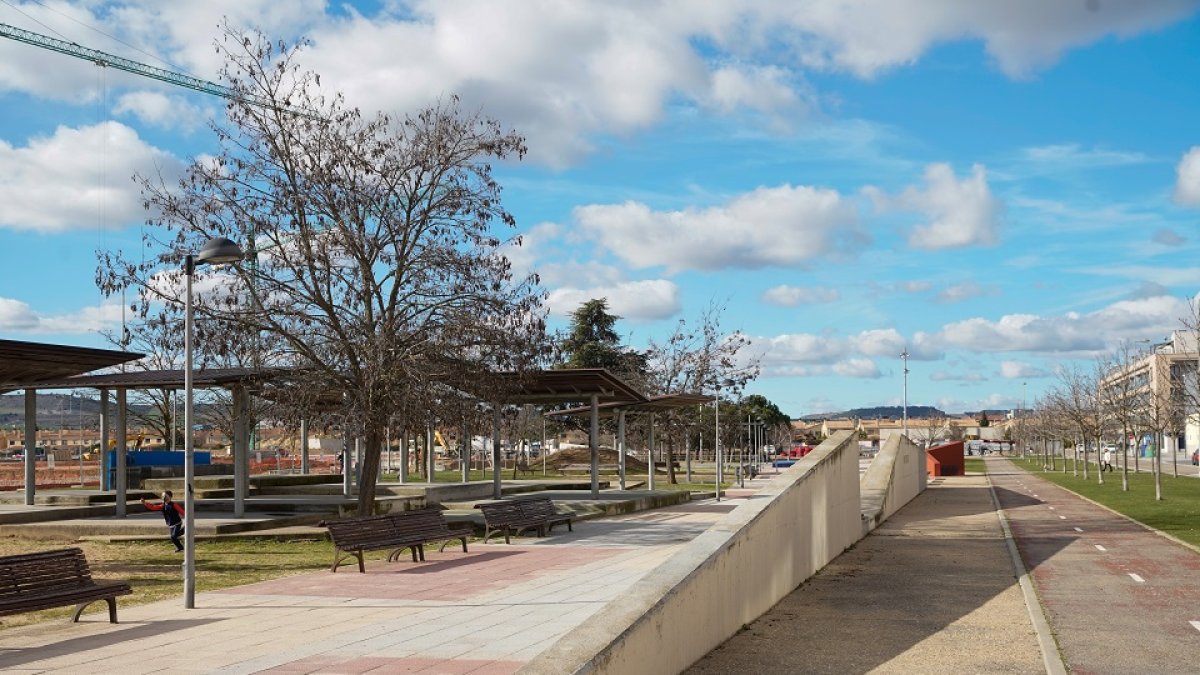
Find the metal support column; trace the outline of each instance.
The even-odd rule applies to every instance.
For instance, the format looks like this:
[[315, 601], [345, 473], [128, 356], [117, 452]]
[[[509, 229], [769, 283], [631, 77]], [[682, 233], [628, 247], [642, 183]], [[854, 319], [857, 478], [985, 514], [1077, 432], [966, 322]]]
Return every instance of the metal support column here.
[[352, 495], [351, 481], [352, 467], [352, 447], [351, 436], [348, 423], [343, 431], [342, 463], [342, 479], [343, 497], [348, 498]]
[[100, 467], [101, 490], [108, 491], [112, 489], [110, 477], [106, 465], [109, 442], [111, 435], [111, 421], [109, 407], [109, 394], [107, 389], [99, 389], [99, 403], [100, 407], [99, 418], [99, 439], [100, 445], [98, 454]]
[[648, 448], [648, 473], [647, 488], [652, 491], [655, 490], [656, 469], [655, 460], [656, 449], [655, 444], [655, 429], [656, 415], [650, 412], [649, 419]]
[[301, 474], [307, 474], [310, 472], [309, 453], [309, 440], [308, 419], [306, 417], [301, 419], [300, 428], [300, 441], [298, 450], [301, 458]]
[[435, 476], [435, 455], [433, 426], [427, 423], [425, 440], [426, 458], [426, 478], [428, 483], [433, 483]]
[[25, 390], [25, 419], [24, 448], [24, 504], [33, 505], [35, 500], [36, 484], [36, 474], [37, 422], [36, 389], [26, 389]]
[[245, 497], [248, 478], [247, 466], [243, 460], [248, 458], [248, 422], [245, 412], [245, 404], [246, 392], [243, 386], [235, 386], [232, 390], [232, 406], [234, 414], [233, 425], [233, 441], [232, 445], [234, 472], [234, 518], [242, 518], [245, 514]]
[[493, 405], [493, 445], [492, 449], [493, 461], [493, 498], [498, 500], [502, 498], [501, 458], [501, 408], [498, 402]]
[[599, 465], [599, 428], [598, 395], [593, 393], [590, 397], [591, 419], [589, 439], [591, 466], [591, 492], [593, 500], [598, 500], [599, 494], [599, 481], [598, 477]]
[[399, 420], [398, 431], [400, 435], [399, 446], [400, 461], [398, 481], [402, 484], [409, 482], [409, 461], [410, 457], [409, 448], [409, 433], [405, 417], [401, 416]]
[[115, 510], [116, 517], [121, 518], [126, 517], [127, 505], [127, 437], [128, 433], [127, 422], [127, 391], [123, 389], [118, 389], [116, 394], [117, 420], [115, 487], [116, 491]]
[[460, 432], [460, 466], [463, 483], [468, 483], [470, 479], [470, 462], [472, 451], [472, 447], [471, 439], [465, 418], [464, 417]]
[[617, 447], [618, 453], [619, 484], [621, 490], [626, 490], [626, 411], [621, 409], [618, 413]]

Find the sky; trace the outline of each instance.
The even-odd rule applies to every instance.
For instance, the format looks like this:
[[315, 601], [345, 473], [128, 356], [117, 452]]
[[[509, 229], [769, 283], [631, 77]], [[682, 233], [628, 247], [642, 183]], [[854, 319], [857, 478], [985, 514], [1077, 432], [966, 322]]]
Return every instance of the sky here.
[[[219, 62], [213, 47], [220, 19], [288, 41], [310, 40], [301, 62], [363, 110], [409, 113], [451, 94], [527, 137], [525, 160], [495, 167], [524, 243], [511, 254], [516, 269], [540, 274], [554, 328], [583, 300], [605, 296], [629, 345], [640, 346], [722, 304], [721, 328], [746, 334], [763, 373], [746, 391], [765, 395], [791, 416], [903, 402], [902, 352], [908, 352], [908, 402], [956, 412], [1032, 405], [1069, 366], [1087, 367], [1121, 345], [1161, 339], [1180, 327], [1200, 283], [1200, 0], [1011, 0], [985, 3], [956, 0], [781, 0], [705, 2], [686, 0], [473, 0], [349, 2], [247, 0], [84, 2], [0, 0], [0, 22], [206, 79], [215, 79]], [[223, 101], [0, 38], [0, 337], [103, 347], [102, 331], [121, 328], [123, 302], [102, 296], [94, 284], [97, 249], [136, 249], [146, 217], [132, 175], [177, 175], [190, 160], [217, 151], [209, 120], [223, 118]]]

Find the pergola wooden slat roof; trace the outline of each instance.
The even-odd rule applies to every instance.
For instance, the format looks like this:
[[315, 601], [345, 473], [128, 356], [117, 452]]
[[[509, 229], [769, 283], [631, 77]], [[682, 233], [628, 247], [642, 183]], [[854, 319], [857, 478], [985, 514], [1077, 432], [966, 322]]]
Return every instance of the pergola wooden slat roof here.
[[[82, 375], [37, 381], [37, 380], [12, 384], [11, 388], [66, 389], [84, 388], [105, 389], [182, 389], [184, 385], [184, 371], [180, 369], [133, 371], [92, 375]], [[274, 370], [243, 368], [219, 368], [193, 371], [193, 382], [196, 387], [219, 387], [263, 379], [273, 374]]]
[[0, 340], [0, 392], [29, 387], [41, 387], [41, 383], [58, 380], [142, 358], [145, 354], [111, 350], [9, 340]]
[[[622, 411], [631, 412], [659, 412], [707, 403], [714, 400], [714, 396], [692, 393], [680, 393], [653, 396], [641, 402], [609, 402], [599, 406], [599, 414], [603, 416], [612, 416]], [[590, 407], [577, 407], [563, 410], [547, 411], [545, 415], [562, 417], [588, 415], [591, 411]]]
[[530, 371], [525, 373], [509, 372], [496, 373], [498, 384], [498, 396], [503, 403], [558, 403], [589, 400], [594, 393], [601, 404], [614, 405], [646, 402], [647, 398], [631, 386], [606, 369], [589, 368]]

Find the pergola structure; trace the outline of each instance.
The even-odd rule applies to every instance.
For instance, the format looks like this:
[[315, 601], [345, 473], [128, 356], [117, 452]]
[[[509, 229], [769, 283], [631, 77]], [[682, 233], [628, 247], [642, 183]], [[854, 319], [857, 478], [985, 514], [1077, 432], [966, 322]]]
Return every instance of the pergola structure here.
[[605, 369], [559, 369], [517, 373], [497, 373], [498, 384], [493, 405], [493, 498], [501, 499], [500, 434], [500, 406], [507, 404], [549, 404], [587, 401], [589, 406], [574, 409], [580, 414], [590, 414], [591, 420], [589, 436], [591, 493], [593, 499], [599, 499], [599, 418], [601, 407], [606, 407], [644, 403], [650, 400], [628, 384]]
[[[114, 438], [116, 510], [118, 518], [126, 515], [127, 487], [127, 443], [126, 394], [131, 389], [183, 389], [184, 370], [135, 371], [86, 375], [80, 373], [141, 358], [141, 354], [72, 348], [43, 345], [47, 362], [63, 362], [61, 355], [56, 361], [51, 349], [79, 351], [71, 368], [19, 369], [15, 359], [10, 366], [0, 366], [0, 389], [25, 389], [27, 397], [27, 439], [36, 435], [36, 407], [34, 403], [37, 389], [97, 389], [101, 395], [101, 446], [106, 449], [110, 438]], [[572, 410], [592, 413], [590, 438], [592, 498], [598, 498], [599, 416], [601, 407], [626, 406], [651, 402], [630, 385], [605, 369], [562, 369], [496, 373], [490, 380], [489, 391], [475, 394], [492, 402], [494, 416], [493, 435], [493, 497], [501, 498], [500, 413], [504, 405], [569, 403], [586, 401], [589, 406]], [[280, 369], [227, 368], [200, 370], [193, 374], [194, 387], [228, 389], [233, 396], [235, 425], [233, 443], [234, 465], [234, 517], [244, 516], [249, 484], [249, 393], [283, 374]], [[34, 453], [26, 453], [26, 498], [28, 505], [33, 503], [35, 481], [33, 477]], [[302, 471], [307, 472], [307, 425], [301, 423]], [[115, 425], [109, 410], [109, 391], [115, 391], [116, 405]], [[5, 341], [0, 341], [0, 357], [6, 356], [3, 349]]]
[[[101, 409], [100, 418], [101, 457], [108, 448], [110, 437], [115, 441], [115, 496], [116, 515], [123, 518], [126, 514], [127, 492], [127, 391], [142, 389], [181, 390], [184, 386], [184, 371], [177, 369], [134, 371], [52, 378], [18, 383], [12, 388], [24, 388], [29, 396], [38, 389], [95, 389], [99, 391]], [[229, 390], [233, 397], [235, 428], [233, 443], [235, 471], [234, 511], [237, 518], [245, 514], [245, 499], [248, 494], [249, 456], [249, 396], [248, 389], [274, 374], [274, 370], [239, 368], [197, 370], [193, 375], [193, 386], [200, 388], [223, 388]], [[115, 391], [116, 407], [115, 425], [109, 410], [109, 391]], [[32, 504], [33, 480], [26, 480], [27, 503]], [[31, 414], [27, 406], [25, 425], [36, 424], [36, 410]], [[102, 476], [106, 475], [106, 467], [102, 467]]]
[[38, 388], [49, 388], [46, 383], [140, 359], [144, 354], [111, 350], [9, 340], [0, 340], [0, 393], [21, 389], [25, 389], [25, 450], [24, 454], [25, 492], [25, 505], [34, 505], [36, 476], [35, 472], [37, 427], [36, 392]]
[[[655, 448], [655, 414], [694, 405], [701, 405], [715, 400], [714, 396], [692, 393], [678, 393], [652, 396], [641, 401], [623, 402], [611, 402], [598, 406], [595, 414], [610, 417], [616, 417], [618, 421], [617, 441], [618, 469], [621, 490], [625, 488], [625, 446], [626, 414], [631, 412], [649, 415], [649, 453], [648, 488], [653, 491], [655, 484], [654, 456]], [[583, 415], [592, 412], [589, 408], [578, 407], [548, 412], [546, 416], [566, 417]]]

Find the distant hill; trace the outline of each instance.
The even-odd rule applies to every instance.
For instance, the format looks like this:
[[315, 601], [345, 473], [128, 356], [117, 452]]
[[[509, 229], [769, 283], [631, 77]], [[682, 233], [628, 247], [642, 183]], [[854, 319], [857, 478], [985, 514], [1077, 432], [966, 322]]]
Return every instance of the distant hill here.
[[[813, 421], [825, 419], [843, 419], [848, 418], [871, 419], [879, 418], [884, 419], [899, 419], [903, 417], [904, 410], [902, 406], [879, 406], [866, 408], [858, 408], [845, 411], [813, 414], [802, 416], [798, 419], [809, 421]], [[929, 406], [908, 406], [908, 415], [909, 419], [918, 418], [925, 418], [938, 416], [945, 417], [950, 415], [935, 407]]]

